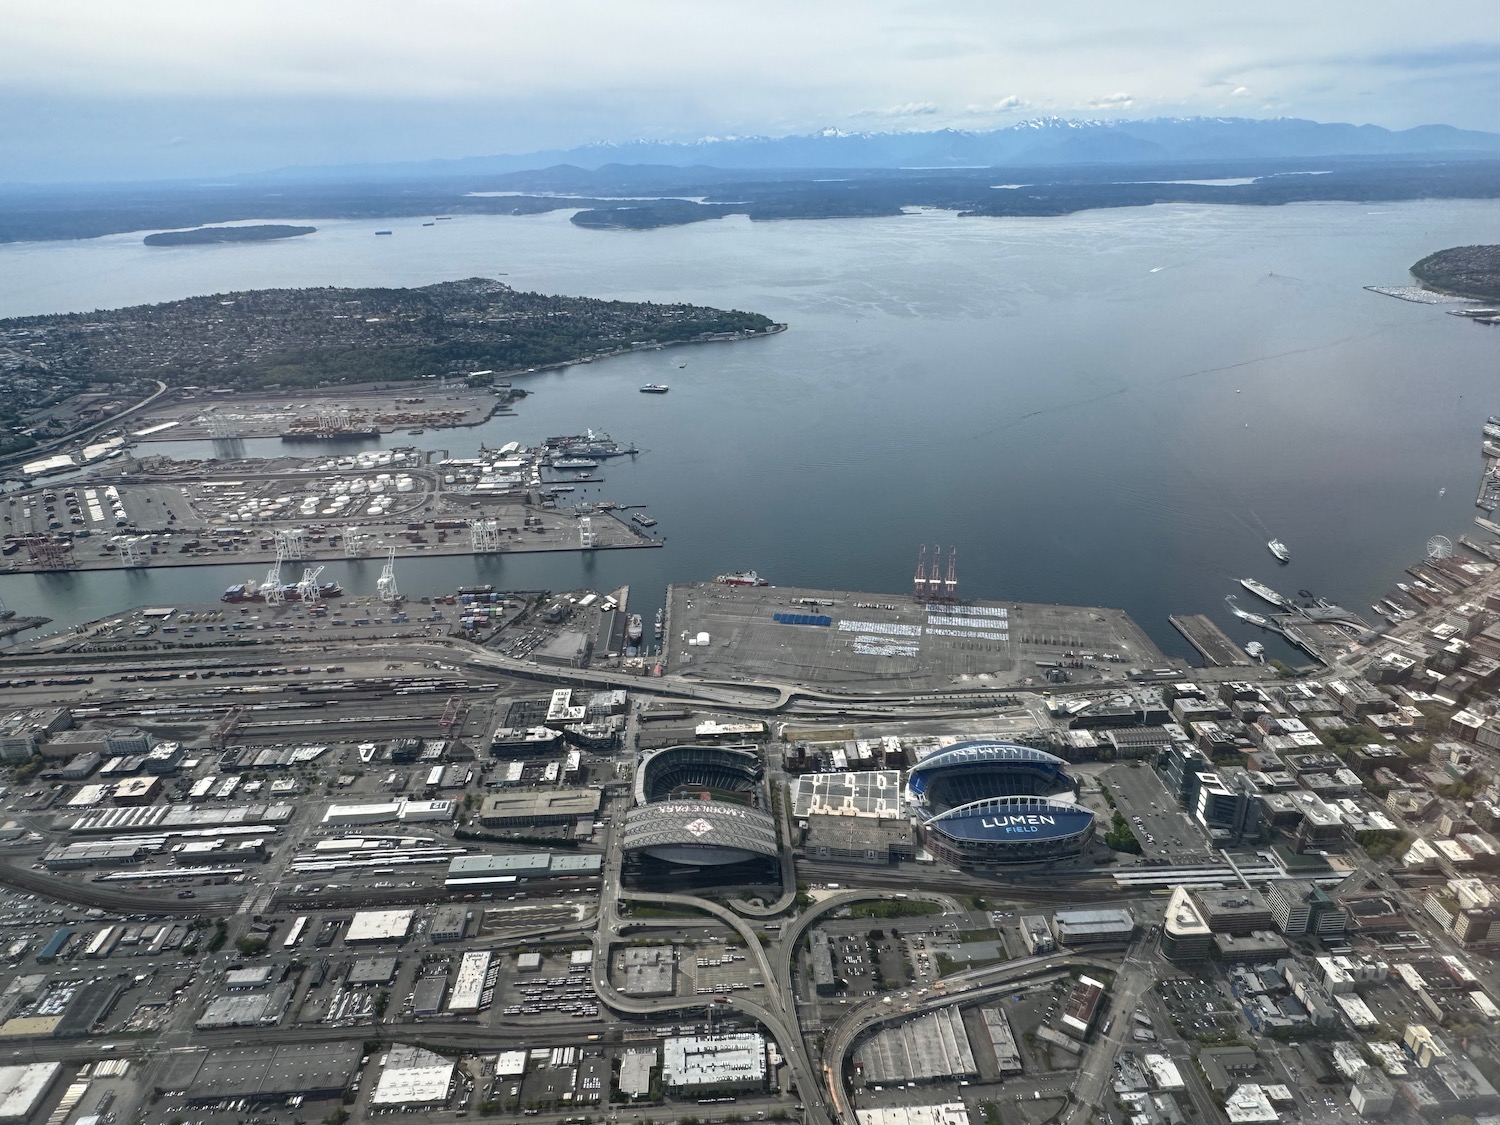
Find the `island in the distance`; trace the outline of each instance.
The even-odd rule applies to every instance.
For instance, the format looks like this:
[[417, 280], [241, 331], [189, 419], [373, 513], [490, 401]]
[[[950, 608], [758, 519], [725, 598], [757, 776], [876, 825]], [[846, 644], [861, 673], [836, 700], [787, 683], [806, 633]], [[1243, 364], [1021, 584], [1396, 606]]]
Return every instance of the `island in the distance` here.
[[1428, 288], [1458, 296], [1485, 301], [1500, 301], [1500, 245], [1471, 245], [1444, 249], [1425, 257], [1410, 267], [1410, 272]]
[[316, 231], [317, 227], [276, 224], [259, 224], [246, 226], [201, 227], [187, 230], [165, 231], [146, 235], [143, 240], [148, 246], [177, 246], [240, 242], [255, 242], [291, 238], [310, 234]]

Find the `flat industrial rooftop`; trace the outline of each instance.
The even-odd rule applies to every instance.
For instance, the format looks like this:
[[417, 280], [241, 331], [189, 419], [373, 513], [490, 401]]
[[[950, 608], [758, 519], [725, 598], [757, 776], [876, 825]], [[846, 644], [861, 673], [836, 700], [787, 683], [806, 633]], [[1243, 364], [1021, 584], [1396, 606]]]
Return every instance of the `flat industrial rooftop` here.
[[[702, 583], [670, 586], [664, 643], [671, 673], [705, 678], [763, 679], [813, 686], [900, 690], [927, 690], [954, 686], [999, 687], [1043, 686], [1050, 669], [1067, 665], [1070, 682], [1081, 684], [1123, 678], [1129, 670], [1163, 666], [1169, 661], [1122, 609], [973, 601], [951, 604], [927, 603], [908, 596], [777, 587], [741, 587]], [[696, 643], [706, 632], [708, 644]]]

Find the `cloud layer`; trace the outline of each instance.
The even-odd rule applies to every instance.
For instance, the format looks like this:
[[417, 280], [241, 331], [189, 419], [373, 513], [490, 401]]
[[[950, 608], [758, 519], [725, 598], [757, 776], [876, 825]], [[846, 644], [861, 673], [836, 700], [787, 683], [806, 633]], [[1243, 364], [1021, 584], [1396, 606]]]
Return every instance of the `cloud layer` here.
[[184, 0], [131, 4], [100, 0], [9, 0], [0, 50], [0, 180], [216, 175], [274, 165], [425, 158], [561, 147], [597, 140], [811, 132], [818, 129], [993, 128], [1033, 115], [1148, 116], [1183, 114], [1291, 115], [1401, 127], [1430, 122], [1500, 129], [1500, 8], [1473, 4], [1460, 21], [1430, 8], [1384, 0], [1262, 3], [1251, 13], [1229, 6], [1161, 0], [1147, 6], [1064, 0], [1039, 10], [967, 0], [921, 5], [904, 0], [726, 3], [638, 0], [620, 4], [571, 0], [432, 0], [420, 6], [386, 0], [258, 0], [253, 4]]

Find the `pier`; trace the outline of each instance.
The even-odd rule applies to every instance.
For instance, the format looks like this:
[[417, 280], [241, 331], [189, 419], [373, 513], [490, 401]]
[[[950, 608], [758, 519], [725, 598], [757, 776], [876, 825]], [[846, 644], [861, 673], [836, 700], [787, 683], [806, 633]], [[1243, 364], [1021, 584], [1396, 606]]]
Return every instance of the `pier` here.
[[1181, 615], [1169, 615], [1169, 621], [1178, 631], [1200, 654], [1209, 667], [1249, 667], [1254, 663], [1242, 649], [1206, 616], [1201, 614]]

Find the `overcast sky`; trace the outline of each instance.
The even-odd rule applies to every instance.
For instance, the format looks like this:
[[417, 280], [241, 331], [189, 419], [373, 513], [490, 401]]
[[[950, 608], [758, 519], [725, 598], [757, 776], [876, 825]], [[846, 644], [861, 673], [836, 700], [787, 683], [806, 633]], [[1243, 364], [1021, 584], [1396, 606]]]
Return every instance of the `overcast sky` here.
[[1295, 116], [1402, 128], [1431, 122], [1500, 132], [1500, 4], [1357, 0], [1260, 0], [1252, 6], [1201, 0], [1059, 0], [1023, 5], [996, 0], [758, 0], [754, 3], [664, 0], [5, 0], [0, 6], [0, 181], [204, 177], [290, 165], [421, 159], [564, 148], [596, 140], [693, 139], [710, 135], [999, 127], [1043, 115], [1131, 118], [1171, 115]]

